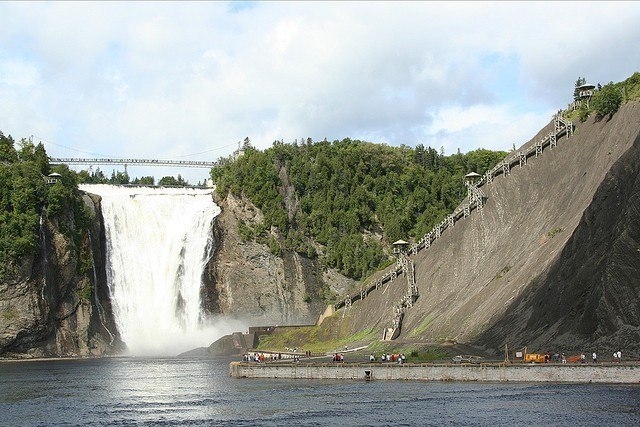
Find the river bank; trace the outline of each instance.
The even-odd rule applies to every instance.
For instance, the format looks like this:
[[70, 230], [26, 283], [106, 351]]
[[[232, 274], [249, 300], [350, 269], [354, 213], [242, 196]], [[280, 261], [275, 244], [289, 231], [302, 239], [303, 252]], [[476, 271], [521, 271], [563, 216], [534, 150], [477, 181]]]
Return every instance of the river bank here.
[[640, 363], [606, 364], [507, 364], [503, 363], [469, 364], [414, 364], [354, 363], [267, 363], [231, 362], [229, 368], [230, 376], [234, 378], [275, 378], [300, 379], [387, 380], [442, 381], [483, 382], [532, 382], [577, 383], [640, 384]]

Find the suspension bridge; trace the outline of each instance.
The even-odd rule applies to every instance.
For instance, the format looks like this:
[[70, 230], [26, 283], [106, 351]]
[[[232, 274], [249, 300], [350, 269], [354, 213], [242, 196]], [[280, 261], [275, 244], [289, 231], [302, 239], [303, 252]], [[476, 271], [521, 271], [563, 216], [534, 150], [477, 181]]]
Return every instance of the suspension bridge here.
[[129, 165], [146, 166], [178, 167], [199, 168], [211, 168], [219, 166], [218, 162], [212, 161], [173, 160], [146, 159], [126, 158], [57, 158], [49, 157], [49, 163], [53, 165], [61, 164], [72, 165], [124, 165], [125, 167]]

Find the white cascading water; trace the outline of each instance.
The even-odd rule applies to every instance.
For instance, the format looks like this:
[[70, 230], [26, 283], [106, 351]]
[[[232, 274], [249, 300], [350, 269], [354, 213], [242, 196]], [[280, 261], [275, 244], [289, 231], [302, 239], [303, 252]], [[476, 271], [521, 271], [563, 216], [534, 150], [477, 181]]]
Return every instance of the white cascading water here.
[[132, 355], [147, 356], [175, 355], [194, 348], [208, 346], [223, 334], [203, 317], [200, 294], [203, 270], [211, 255], [213, 219], [220, 213], [220, 208], [212, 201], [212, 189], [135, 187], [104, 185], [81, 185], [83, 191], [100, 195], [107, 247], [106, 262], [107, 276], [115, 319], [120, 334]]

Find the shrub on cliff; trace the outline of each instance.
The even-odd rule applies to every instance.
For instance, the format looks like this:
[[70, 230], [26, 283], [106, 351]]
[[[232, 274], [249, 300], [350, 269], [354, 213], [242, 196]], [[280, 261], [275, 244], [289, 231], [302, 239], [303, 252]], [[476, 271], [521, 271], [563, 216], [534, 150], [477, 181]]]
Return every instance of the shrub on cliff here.
[[591, 102], [591, 106], [599, 117], [611, 116], [617, 112], [623, 100], [622, 91], [612, 82], [602, 87], [600, 91], [596, 92]]

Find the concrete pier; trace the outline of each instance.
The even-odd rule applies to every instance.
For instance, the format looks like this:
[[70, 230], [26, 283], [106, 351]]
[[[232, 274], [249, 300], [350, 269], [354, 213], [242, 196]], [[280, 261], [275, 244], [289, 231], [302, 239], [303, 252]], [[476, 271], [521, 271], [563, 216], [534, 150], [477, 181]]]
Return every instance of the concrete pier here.
[[513, 364], [415, 364], [317, 363], [267, 363], [231, 362], [230, 367], [230, 375], [235, 378], [264, 378], [309, 379], [384, 380], [450, 381], [485, 382], [542, 382], [565, 383], [601, 383], [640, 384], [640, 365], [634, 364]]

